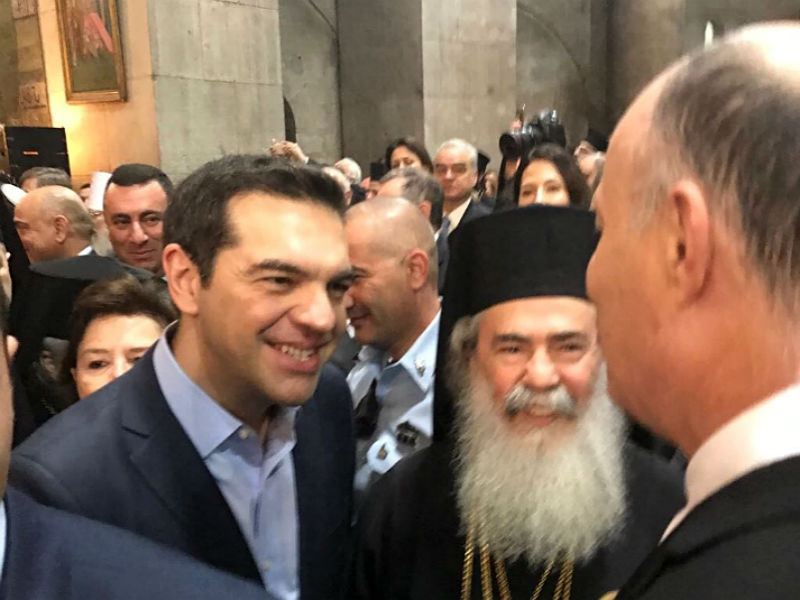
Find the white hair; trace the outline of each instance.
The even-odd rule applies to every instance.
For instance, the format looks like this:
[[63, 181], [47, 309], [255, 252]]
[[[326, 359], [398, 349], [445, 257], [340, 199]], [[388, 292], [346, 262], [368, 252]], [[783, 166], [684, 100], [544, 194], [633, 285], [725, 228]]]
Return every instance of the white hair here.
[[348, 157], [344, 157], [335, 163], [334, 167], [343, 173], [347, 177], [351, 184], [358, 184], [362, 179], [362, 170], [356, 161]]
[[470, 165], [473, 171], [477, 171], [478, 167], [478, 153], [476, 147], [463, 139], [457, 138], [452, 138], [441, 144], [437, 150], [436, 155], [437, 155], [444, 150], [452, 149], [465, 151], [469, 154]]
[[590, 558], [598, 549], [612, 541], [623, 527], [626, 511], [626, 492], [624, 480], [623, 455], [625, 432], [624, 418], [605, 393], [604, 371], [600, 368], [592, 397], [565, 438], [552, 439], [550, 426], [523, 436], [510, 434], [506, 421], [493, 407], [490, 385], [480, 373], [462, 372], [462, 390], [457, 401], [457, 500], [463, 525], [466, 530], [470, 519], [478, 519], [482, 525], [485, 540], [496, 555], [512, 561], [523, 556], [531, 566], [568, 556], [577, 561]]

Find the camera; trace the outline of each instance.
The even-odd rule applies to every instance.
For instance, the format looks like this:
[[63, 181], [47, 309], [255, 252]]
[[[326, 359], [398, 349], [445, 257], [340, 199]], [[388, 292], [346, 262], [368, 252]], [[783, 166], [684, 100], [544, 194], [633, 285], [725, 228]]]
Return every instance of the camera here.
[[501, 134], [499, 141], [499, 148], [505, 160], [514, 160], [524, 157], [536, 146], [543, 143], [554, 143], [566, 147], [566, 135], [564, 126], [560, 121], [556, 110], [542, 110], [535, 120], [531, 120], [518, 131], [511, 131]]

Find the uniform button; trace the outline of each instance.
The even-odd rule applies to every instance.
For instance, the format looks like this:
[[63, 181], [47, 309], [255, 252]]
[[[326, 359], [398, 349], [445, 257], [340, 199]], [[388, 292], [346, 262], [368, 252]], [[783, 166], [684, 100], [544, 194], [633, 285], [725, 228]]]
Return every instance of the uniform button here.
[[245, 440], [249, 438], [250, 434], [248, 430], [246, 428], [242, 427], [241, 429], [240, 427], [238, 434], [240, 438], [240, 439]]
[[267, 571], [271, 568], [272, 564], [270, 560], [262, 560], [261, 563], [261, 568], [263, 571]]

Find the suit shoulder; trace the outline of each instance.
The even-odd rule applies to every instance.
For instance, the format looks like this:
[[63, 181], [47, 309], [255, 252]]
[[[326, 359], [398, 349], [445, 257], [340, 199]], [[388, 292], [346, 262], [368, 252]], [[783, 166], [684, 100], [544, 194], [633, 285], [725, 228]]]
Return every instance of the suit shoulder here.
[[37, 585], [46, 586], [48, 582], [68, 582], [75, 597], [132, 598], [170, 598], [177, 597], [208, 598], [233, 597], [250, 599], [265, 597], [262, 589], [165, 547], [118, 528], [44, 506], [12, 491], [8, 508], [10, 544], [22, 555], [9, 560], [10, 569], [3, 574], [10, 577], [12, 586], [16, 577], [22, 587], [32, 581], [22, 581], [23, 570], [39, 573]]

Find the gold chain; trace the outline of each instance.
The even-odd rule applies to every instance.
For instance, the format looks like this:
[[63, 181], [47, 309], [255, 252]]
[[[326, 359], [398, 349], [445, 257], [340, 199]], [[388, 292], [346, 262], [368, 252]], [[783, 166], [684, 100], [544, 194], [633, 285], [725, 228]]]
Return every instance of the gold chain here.
[[[476, 530], [480, 529], [480, 561], [482, 594], [483, 600], [493, 600], [493, 591], [491, 569], [491, 554], [488, 543], [485, 538], [482, 523], [480, 528], [476, 527], [475, 520], [471, 519], [469, 524], [465, 546], [465, 554], [462, 578], [461, 595], [461, 600], [469, 600], [471, 596], [471, 589], [476, 541]], [[568, 558], [564, 558], [561, 566], [553, 600], [570, 600], [572, 583], [574, 572], [574, 562]], [[500, 596], [501, 600], [511, 600], [510, 588], [504, 564], [500, 558], [493, 557]], [[532, 595], [530, 600], [538, 600], [547, 581], [555, 565], [555, 559], [550, 559]]]

